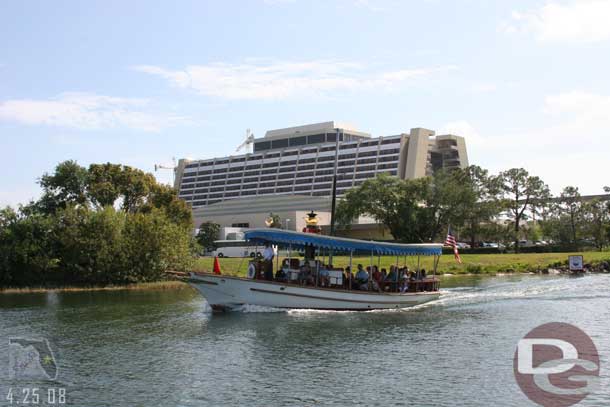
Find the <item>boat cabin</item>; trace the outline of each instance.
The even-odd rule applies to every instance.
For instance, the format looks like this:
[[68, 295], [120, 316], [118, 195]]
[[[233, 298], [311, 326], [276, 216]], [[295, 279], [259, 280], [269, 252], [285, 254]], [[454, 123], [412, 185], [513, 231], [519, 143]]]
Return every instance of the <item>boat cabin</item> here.
[[[436, 277], [436, 271], [442, 250], [442, 244], [403, 244], [369, 241], [318, 235], [270, 228], [271, 229], [253, 229], [245, 232], [245, 239], [255, 245], [270, 246], [281, 245], [286, 251], [286, 257], [281, 260], [276, 248], [272, 262], [265, 258], [249, 261], [248, 278], [255, 280], [279, 282], [283, 284], [292, 284], [304, 287], [376, 292], [382, 293], [430, 292], [439, 290], [439, 281]], [[433, 256], [433, 268], [429, 275], [420, 265], [420, 256]], [[333, 266], [333, 257], [337, 255], [349, 255], [349, 265], [345, 268]], [[396, 261], [387, 270], [381, 267], [381, 256], [396, 256]], [[407, 257], [417, 256], [417, 265], [412, 271], [407, 265]], [[365, 255], [369, 261], [354, 265], [354, 255], [359, 256]]]

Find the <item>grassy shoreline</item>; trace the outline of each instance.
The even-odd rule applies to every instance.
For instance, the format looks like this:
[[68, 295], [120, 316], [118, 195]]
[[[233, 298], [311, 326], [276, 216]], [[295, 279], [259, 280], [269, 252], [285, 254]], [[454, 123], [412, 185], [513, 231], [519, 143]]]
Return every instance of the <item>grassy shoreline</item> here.
[[137, 291], [158, 291], [184, 289], [190, 289], [190, 286], [184, 282], [177, 280], [171, 280], [165, 281], [140, 283], [136, 283], [120, 285], [94, 286], [73, 286], [51, 287], [14, 287], [0, 288], [0, 294], [38, 293], [49, 292], [73, 292], [96, 291], [118, 291], [122, 290]]

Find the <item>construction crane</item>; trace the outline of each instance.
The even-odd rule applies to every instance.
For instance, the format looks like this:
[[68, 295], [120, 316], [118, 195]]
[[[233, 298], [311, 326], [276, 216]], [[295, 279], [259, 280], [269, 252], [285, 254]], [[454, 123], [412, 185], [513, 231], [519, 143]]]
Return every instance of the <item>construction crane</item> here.
[[172, 170], [173, 172], [173, 183], [172, 188], [175, 184], [177, 171], [177, 165], [176, 158], [172, 156], [172, 165], [156, 164], [154, 166], [155, 173], [156, 172], [160, 170]]
[[252, 130], [248, 128], [246, 131], [246, 136], [243, 142], [237, 147], [235, 151], [238, 152], [244, 148], [246, 148], [246, 153], [250, 153], [251, 151], [250, 146], [253, 144], [254, 140], [254, 134], [250, 131]]

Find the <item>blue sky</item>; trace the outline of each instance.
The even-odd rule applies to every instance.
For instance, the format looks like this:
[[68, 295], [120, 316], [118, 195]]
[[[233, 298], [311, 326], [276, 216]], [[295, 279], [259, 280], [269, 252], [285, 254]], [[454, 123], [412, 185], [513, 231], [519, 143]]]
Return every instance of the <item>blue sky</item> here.
[[[231, 154], [244, 137], [246, 127], [260, 137], [269, 129], [330, 120], [345, 121], [375, 136], [397, 134], [418, 126], [466, 136], [471, 162], [495, 171], [522, 166], [548, 183], [556, 194], [564, 185], [578, 185], [584, 194], [600, 193], [610, 182], [608, 159], [610, 151], [610, 0], [559, 1], [408, 0], [254, 0], [246, 1], [55, 1], [51, 2], [9, 1], [0, 2], [0, 205], [21, 203], [40, 194], [35, 180], [62, 160], [75, 159], [84, 165], [94, 162], [120, 162], [152, 172], [154, 163], [171, 163], [172, 157], [203, 158]], [[171, 178], [168, 172], [157, 174], [163, 182]]]

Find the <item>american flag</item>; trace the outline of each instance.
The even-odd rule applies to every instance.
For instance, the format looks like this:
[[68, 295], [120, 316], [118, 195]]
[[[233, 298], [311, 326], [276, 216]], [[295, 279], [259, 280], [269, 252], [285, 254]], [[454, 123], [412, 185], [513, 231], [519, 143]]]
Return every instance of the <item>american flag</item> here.
[[453, 247], [454, 255], [455, 258], [457, 262], [461, 264], [462, 262], [461, 258], [459, 254], [458, 249], [457, 242], [453, 234], [451, 226], [449, 226], [448, 233], [445, 241], [445, 245]]

